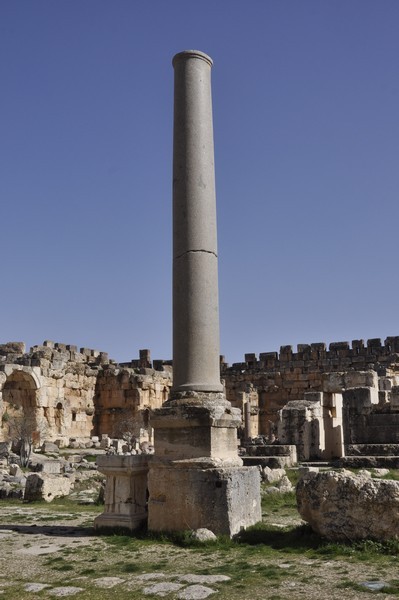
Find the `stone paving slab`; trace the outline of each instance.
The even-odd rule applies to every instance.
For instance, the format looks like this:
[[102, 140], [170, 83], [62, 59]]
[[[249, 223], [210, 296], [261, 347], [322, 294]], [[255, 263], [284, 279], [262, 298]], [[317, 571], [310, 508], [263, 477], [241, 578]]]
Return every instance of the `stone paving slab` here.
[[37, 583], [27, 583], [29, 584], [25, 584], [24, 589], [28, 592], [39, 592], [46, 588], [50, 587], [50, 585], [49, 584]]
[[22, 548], [17, 551], [19, 554], [32, 555], [41, 555], [54, 553], [62, 550], [62, 547], [54, 544], [49, 545], [45, 546], [34, 545], [26, 548]]
[[66, 586], [64, 587], [60, 587], [49, 590], [49, 594], [53, 596], [60, 597], [62, 597], [74, 595], [84, 590], [83, 588], [70, 586]]
[[159, 582], [149, 587], [143, 588], [143, 594], [148, 595], [156, 595], [162, 597], [167, 595], [172, 592], [175, 592], [179, 590], [183, 587], [183, 584], [168, 582]]
[[193, 585], [186, 588], [177, 594], [177, 598], [180, 600], [202, 600], [206, 598], [212, 594], [216, 593], [216, 591], [208, 587], [200, 585]]
[[189, 574], [184, 575], [179, 575], [178, 578], [179, 581], [193, 584], [212, 584], [229, 581], [231, 577], [224, 575], [205, 575]]
[[119, 584], [124, 583], [125, 580], [118, 577], [104, 577], [93, 580], [93, 582], [97, 587], [104, 588], [111, 588]]

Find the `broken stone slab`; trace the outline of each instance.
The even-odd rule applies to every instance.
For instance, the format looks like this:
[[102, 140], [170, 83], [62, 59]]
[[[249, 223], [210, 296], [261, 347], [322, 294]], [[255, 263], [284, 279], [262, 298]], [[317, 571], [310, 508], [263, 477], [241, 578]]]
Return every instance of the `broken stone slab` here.
[[125, 580], [118, 577], [101, 577], [103, 578], [98, 578], [93, 581], [93, 582], [97, 587], [104, 588], [112, 588], [117, 585], [124, 582]]
[[318, 473], [309, 473], [298, 482], [296, 490], [298, 510], [302, 518], [309, 523], [313, 530], [325, 538], [335, 541], [365, 539], [369, 538], [382, 541], [394, 538], [399, 536], [399, 481], [375, 479], [370, 477], [354, 475], [347, 471], [338, 472], [332, 471]]
[[156, 595], [162, 597], [179, 590], [184, 586], [181, 584], [170, 582], [159, 582], [143, 589], [142, 593], [146, 595]]
[[54, 454], [59, 454], [59, 448], [57, 444], [53, 443], [54, 442], [45, 441], [42, 445], [40, 450], [44, 453], [49, 454], [47, 453]]
[[265, 466], [262, 470], [262, 480], [268, 483], [273, 483], [279, 481], [282, 477], [286, 475], [285, 469], [279, 469], [281, 468], [273, 469], [267, 466]]
[[373, 471], [374, 476], [377, 477], [383, 477], [389, 474], [389, 469], [383, 468], [375, 468]]
[[50, 584], [36, 583], [27, 583], [24, 587], [25, 591], [30, 592], [39, 592], [46, 588], [50, 587]]
[[18, 464], [12, 463], [9, 467], [9, 472], [11, 476], [18, 477], [22, 477], [23, 473], [21, 468]]
[[180, 600], [202, 600], [206, 598], [212, 594], [216, 593], [216, 591], [208, 587], [201, 585], [192, 585], [179, 592], [176, 597]]
[[276, 485], [280, 493], [287, 493], [293, 491], [294, 488], [290, 481], [286, 475], [284, 475], [277, 483]]
[[53, 596], [60, 597], [64, 597], [74, 595], [82, 591], [84, 591], [83, 588], [71, 586], [63, 586], [65, 587], [60, 587], [54, 588], [48, 591], [49, 594]]
[[47, 502], [51, 502], [54, 498], [66, 496], [70, 493], [72, 482], [67, 478], [45, 473], [32, 473], [27, 478], [25, 489], [25, 501], [29, 502], [39, 500], [44, 500]]
[[184, 575], [180, 575], [178, 578], [179, 581], [187, 583], [196, 584], [213, 584], [225, 582], [230, 581], [231, 578], [228, 576], [220, 574], [221, 575], [205, 575], [189, 574]]
[[44, 473], [59, 475], [61, 472], [61, 462], [56, 460], [47, 460], [38, 465], [40, 473], [40, 471]]
[[153, 573], [146, 573], [139, 575], [134, 578], [135, 581], [155, 581], [161, 579], [165, 579], [169, 577], [170, 576], [162, 572], [155, 572]]

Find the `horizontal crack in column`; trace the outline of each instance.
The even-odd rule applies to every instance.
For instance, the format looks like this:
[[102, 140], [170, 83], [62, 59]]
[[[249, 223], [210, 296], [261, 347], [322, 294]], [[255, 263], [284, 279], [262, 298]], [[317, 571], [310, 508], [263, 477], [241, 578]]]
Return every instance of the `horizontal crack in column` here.
[[200, 249], [197, 249], [193, 250], [189, 250], [173, 258], [178, 259], [187, 254], [194, 253], [204, 253], [211, 254], [217, 258], [217, 254], [215, 252], [208, 250]]

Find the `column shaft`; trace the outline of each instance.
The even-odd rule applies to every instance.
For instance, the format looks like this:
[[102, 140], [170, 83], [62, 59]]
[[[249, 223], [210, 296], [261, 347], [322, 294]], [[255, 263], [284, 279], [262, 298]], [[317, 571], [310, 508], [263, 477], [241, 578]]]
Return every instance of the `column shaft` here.
[[197, 51], [186, 51], [176, 55], [173, 60], [175, 76], [174, 103], [173, 197], [173, 350], [174, 392], [187, 391], [220, 392], [223, 388], [220, 382], [218, 284], [216, 210], [211, 85], [211, 72], [212, 60], [206, 55]]

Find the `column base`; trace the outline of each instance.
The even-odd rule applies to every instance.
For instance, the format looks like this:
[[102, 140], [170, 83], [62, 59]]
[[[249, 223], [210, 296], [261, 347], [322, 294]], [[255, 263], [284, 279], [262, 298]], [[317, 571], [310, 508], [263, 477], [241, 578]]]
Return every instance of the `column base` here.
[[257, 467], [230, 466], [229, 461], [204, 459], [164, 462], [155, 459], [151, 464], [148, 479], [149, 498], [148, 507], [148, 529], [157, 532], [193, 530], [200, 528], [208, 528], [217, 535], [225, 534], [231, 537], [261, 520], [260, 483], [259, 471]]

